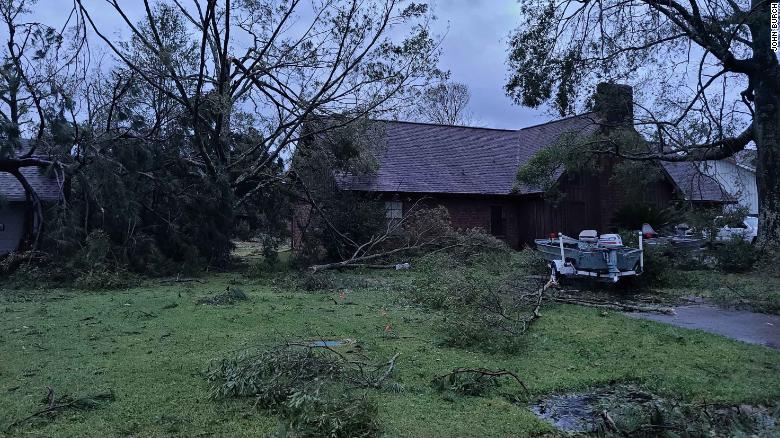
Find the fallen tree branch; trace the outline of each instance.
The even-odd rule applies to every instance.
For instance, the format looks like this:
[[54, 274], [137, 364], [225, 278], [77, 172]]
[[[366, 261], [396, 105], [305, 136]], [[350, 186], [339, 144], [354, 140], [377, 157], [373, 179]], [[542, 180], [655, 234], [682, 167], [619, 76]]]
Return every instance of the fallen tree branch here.
[[[338, 262], [310, 266], [309, 269], [314, 272], [332, 269], [338, 269], [352, 267], [359, 265], [365, 266], [368, 265], [360, 262], [364, 262], [390, 256], [401, 252], [418, 250], [430, 245], [427, 243], [416, 245], [402, 247], [380, 253], [350, 259]], [[378, 267], [383, 265], [374, 265]], [[394, 268], [395, 264], [392, 265]]]
[[600, 415], [608, 431], [616, 434], [626, 436], [626, 434], [622, 433], [614, 421], [606, 410], [602, 410]]
[[381, 388], [385, 380], [387, 380], [394, 370], [396, 361], [400, 354], [401, 353], [397, 353], [389, 359], [386, 365], [386, 369], [382, 374], [374, 379], [367, 379], [361, 382], [354, 382], [360, 387]]
[[525, 392], [529, 392], [527, 387], [517, 374], [511, 371], [502, 369], [498, 370], [493, 370], [482, 368], [468, 368], [460, 367], [454, 369], [450, 372], [439, 376], [434, 377], [433, 381], [443, 381], [448, 379], [450, 380], [459, 375], [464, 374], [471, 374], [491, 378], [510, 377], [519, 384]]
[[560, 303], [571, 304], [588, 307], [626, 312], [647, 312], [667, 314], [674, 314], [674, 308], [654, 306], [648, 306], [633, 304], [627, 304], [616, 302], [601, 301], [567, 297], [551, 297], [550, 300]]
[[194, 282], [202, 284], [206, 284], [206, 281], [200, 279], [194, 278], [180, 278], [176, 277], [178, 278], [173, 278], [163, 279], [158, 281], [159, 284], [174, 283], [179, 283]]
[[540, 281], [535, 281], [530, 285], [521, 286], [527, 293], [515, 294], [512, 302], [506, 303], [500, 294], [495, 292], [487, 294], [479, 306], [484, 316], [485, 323], [498, 331], [506, 333], [512, 336], [517, 336], [527, 332], [533, 322], [541, 317], [540, 309], [545, 298], [545, 293], [548, 289], [558, 285], [551, 279], [542, 285]]
[[554, 279], [550, 279], [540, 290], [537, 297], [535, 306], [531, 315], [525, 322], [524, 331], [526, 331], [532, 322], [533, 322], [541, 316], [539, 311], [544, 297], [544, 292], [551, 287], [558, 286]]
[[329, 267], [326, 265], [316, 265], [309, 268], [314, 271], [318, 271], [330, 269], [351, 269], [355, 268], [378, 269], [397, 269], [397, 265], [402, 265], [409, 262], [400, 262], [402, 263], [384, 264], [359, 264], [361, 263], [354, 264], [350, 263], [339, 266], [335, 266]]
[[37, 417], [45, 415], [54, 414], [60, 411], [71, 408], [78, 409], [92, 409], [98, 406], [101, 402], [114, 400], [114, 394], [112, 391], [90, 395], [74, 399], [64, 396], [57, 402], [54, 396], [54, 391], [51, 387], [47, 387], [47, 394], [44, 402], [46, 407], [35, 412], [28, 416], [13, 422], [5, 430], [10, 431], [19, 426]]

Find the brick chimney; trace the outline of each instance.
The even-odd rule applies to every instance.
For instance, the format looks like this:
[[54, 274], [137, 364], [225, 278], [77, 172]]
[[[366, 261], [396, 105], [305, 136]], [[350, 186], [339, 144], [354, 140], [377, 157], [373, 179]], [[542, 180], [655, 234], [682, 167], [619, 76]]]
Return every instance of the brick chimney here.
[[633, 90], [631, 86], [627, 85], [603, 82], [597, 85], [594, 97], [594, 111], [599, 114], [607, 125], [615, 127], [620, 126], [633, 126]]

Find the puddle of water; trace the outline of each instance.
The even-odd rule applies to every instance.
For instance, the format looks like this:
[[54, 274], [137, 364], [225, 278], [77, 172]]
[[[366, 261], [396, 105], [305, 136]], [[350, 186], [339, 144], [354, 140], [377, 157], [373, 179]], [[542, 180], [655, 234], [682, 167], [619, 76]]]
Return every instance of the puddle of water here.
[[606, 388], [587, 393], [581, 393], [554, 395], [541, 399], [535, 404], [531, 406], [531, 410], [541, 419], [566, 432], [581, 433], [595, 432], [600, 422], [600, 412], [616, 402], [626, 405], [628, 404], [640, 407], [646, 406], [653, 402], [653, 396], [630, 386], [620, 386], [613, 388]]
[[[618, 385], [613, 387], [598, 389], [585, 393], [556, 394], [540, 399], [530, 407], [536, 416], [562, 431], [575, 434], [596, 432], [602, 422], [601, 413], [606, 410], [616, 421], [621, 417], [645, 416], [657, 408], [666, 409], [669, 403], [632, 385]], [[737, 407], [721, 406], [711, 406], [707, 413], [714, 418], [725, 419], [722, 424], [710, 424], [711, 430], [719, 436], [728, 436], [735, 421], [748, 422], [741, 427], [750, 432], [762, 431], [772, 433], [777, 432], [778, 420], [767, 408], [743, 405]], [[741, 414], [743, 418], [737, 418], [737, 414]]]
[[317, 340], [309, 341], [309, 346], [314, 347], [338, 347], [353, 343], [353, 341], [349, 339], [341, 339], [339, 340]]

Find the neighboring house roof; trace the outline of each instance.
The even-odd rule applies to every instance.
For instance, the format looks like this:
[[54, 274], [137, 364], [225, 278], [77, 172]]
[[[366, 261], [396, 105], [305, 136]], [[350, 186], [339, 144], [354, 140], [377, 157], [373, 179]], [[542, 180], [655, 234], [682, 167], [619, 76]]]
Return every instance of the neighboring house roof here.
[[675, 184], [688, 201], [707, 202], [735, 202], [734, 198], [712, 177], [703, 173], [693, 162], [661, 162], [662, 166]]
[[378, 171], [373, 175], [341, 175], [337, 181], [339, 188], [361, 191], [498, 195], [540, 193], [541, 189], [525, 186], [517, 187], [516, 177], [519, 167], [526, 162], [539, 150], [550, 145], [565, 133], [588, 135], [596, 132], [598, 126], [592, 113], [588, 113], [518, 130], [504, 130], [394, 121], [377, 121], [378, 129], [382, 130], [385, 143], [380, 149]]
[[[62, 175], [60, 174], [58, 179], [54, 174], [56, 172], [46, 172], [42, 169], [35, 167], [25, 167], [20, 170], [42, 201], [55, 202], [62, 198]], [[0, 172], [0, 198], [9, 202], [26, 201], [26, 194], [24, 189], [17, 179], [9, 173], [5, 172]]]
[[737, 165], [745, 169], [755, 172], [756, 168], [757, 154], [757, 150], [753, 149], [745, 149], [735, 154], [733, 158]]

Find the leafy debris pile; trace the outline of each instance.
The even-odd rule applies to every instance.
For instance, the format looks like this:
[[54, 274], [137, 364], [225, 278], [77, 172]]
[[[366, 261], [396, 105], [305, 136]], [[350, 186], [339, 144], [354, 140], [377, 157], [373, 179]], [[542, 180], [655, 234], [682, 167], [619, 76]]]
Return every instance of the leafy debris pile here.
[[278, 415], [282, 433], [300, 437], [338, 437], [375, 436], [379, 432], [376, 403], [369, 397], [365, 389], [380, 389], [385, 387], [395, 367], [396, 355], [383, 364], [367, 363], [362, 356], [348, 355], [324, 345], [314, 346], [308, 343], [290, 343], [272, 349], [247, 351], [235, 357], [224, 359], [212, 365], [207, 375], [214, 398], [241, 397], [255, 397], [255, 406]]
[[248, 301], [248, 296], [242, 289], [228, 286], [223, 293], [218, 294], [210, 297], [203, 297], [197, 301], [198, 304], [213, 305], [231, 305], [241, 301]]

